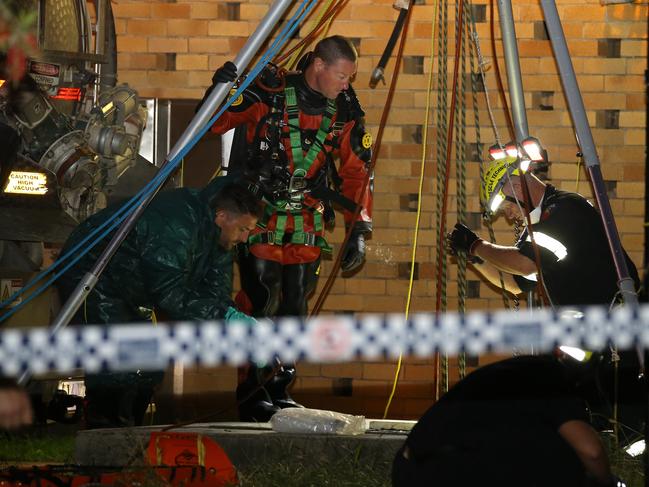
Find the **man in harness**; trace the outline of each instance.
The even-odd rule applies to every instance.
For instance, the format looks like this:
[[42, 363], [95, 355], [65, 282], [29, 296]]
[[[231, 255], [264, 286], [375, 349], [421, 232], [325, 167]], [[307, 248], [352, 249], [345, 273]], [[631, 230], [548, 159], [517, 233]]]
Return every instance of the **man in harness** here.
[[[371, 231], [371, 194], [369, 190], [362, 194], [364, 182], [368, 176], [372, 139], [362, 123], [364, 114], [350, 84], [357, 68], [357, 53], [352, 44], [342, 36], [332, 36], [320, 41], [312, 54], [301, 63], [302, 71], [285, 74], [269, 68], [249, 87], [213, 125], [212, 132], [220, 134], [237, 127], [231, 160], [246, 162], [229, 170], [243, 173], [251, 181], [251, 189], [266, 202], [266, 212], [246, 243], [239, 247], [239, 261], [243, 299], [249, 303], [253, 316], [303, 316], [307, 314], [307, 299], [315, 290], [322, 252], [332, 252], [324, 237], [325, 228], [334, 222], [333, 203], [343, 207], [346, 228], [352, 227], [351, 239], [343, 250], [342, 271], [351, 272], [364, 262], [365, 235]], [[268, 385], [239, 407], [241, 420], [267, 421], [279, 408], [300, 406], [286, 394], [286, 388], [295, 378], [295, 367], [284, 364]], [[257, 388], [271, 369], [251, 366], [236, 392], [240, 400]], [[233, 81], [237, 78], [236, 66], [228, 62], [216, 72], [204, 100], [217, 83]], [[352, 221], [356, 204], [362, 207], [357, 219]], [[341, 160], [338, 168], [333, 164], [336, 157]]]

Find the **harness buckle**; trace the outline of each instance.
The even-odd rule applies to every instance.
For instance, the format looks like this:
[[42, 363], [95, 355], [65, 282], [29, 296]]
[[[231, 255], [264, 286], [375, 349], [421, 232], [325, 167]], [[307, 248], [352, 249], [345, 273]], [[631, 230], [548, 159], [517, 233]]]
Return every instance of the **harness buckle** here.
[[291, 199], [294, 200], [301, 200], [303, 195], [307, 188], [306, 171], [303, 169], [295, 169], [292, 175], [291, 175], [288, 187], [288, 191]]
[[315, 246], [316, 244], [316, 237], [315, 233], [306, 233], [304, 234], [305, 240], [304, 245], [311, 246]]

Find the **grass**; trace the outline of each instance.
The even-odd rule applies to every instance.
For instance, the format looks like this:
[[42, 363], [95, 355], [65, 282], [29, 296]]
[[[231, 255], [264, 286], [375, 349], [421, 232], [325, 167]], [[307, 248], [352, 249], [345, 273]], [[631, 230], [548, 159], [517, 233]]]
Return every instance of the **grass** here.
[[320, 464], [316, 459], [308, 464], [302, 465], [297, 465], [293, 462], [286, 464], [271, 463], [261, 464], [254, 468], [239, 473], [240, 487], [323, 487], [327, 486], [344, 487], [387, 487], [391, 485], [390, 477], [391, 465], [369, 465], [358, 462], [351, 458], [334, 464], [330, 462]]
[[74, 457], [74, 447], [75, 437], [74, 433], [60, 434], [55, 435], [48, 433], [35, 432], [11, 434], [0, 432], [0, 463], [5, 464], [32, 462], [37, 463], [73, 463]]
[[[343, 487], [390, 487], [390, 464], [361, 462], [351, 451], [350, 455], [333, 464], [316, 458], [299, 466], [296, 462], [279, 463], [275, 461], [259, 464], [239, 472], [239, 487], [324, 487], [328, 486]], [[0, 464], [8, 465], [23, 464], [73, 464], [75, 433], [70, 431], [49, 432], [44, 429], [14, 434], [0, 433]], [[611, 435], [602, 434], [602, 438], [607, 449], [613, 472], [625, 481], [628, 487], [644, 487], [644, 469], [642, 457], [631, 457], [616, 446]]]
[[625, 482], [628, 487], [644, 487], [644, 467], [642, 455], [636, 457], [632, 457], [619, 447], [614, 440], [614, 436], [610, 434], [602, 433], [602, 439], [608, 454], [611, 466], [611, 470]]

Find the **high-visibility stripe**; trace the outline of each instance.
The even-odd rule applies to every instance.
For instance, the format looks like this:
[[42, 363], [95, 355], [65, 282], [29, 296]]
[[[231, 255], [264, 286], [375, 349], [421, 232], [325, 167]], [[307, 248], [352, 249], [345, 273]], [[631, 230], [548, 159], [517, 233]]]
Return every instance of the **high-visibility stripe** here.
[[[558, 240], [548, 235], [541, 232], [535, 231], [534, 234], [534, 239], [536, 243], [540, 246], [552, 252], [556, 257], [557, 261], [561, 261], [568, 255], [566, 247]], [[531, 242], [530, 236], [528, 235], [525, 241]]]

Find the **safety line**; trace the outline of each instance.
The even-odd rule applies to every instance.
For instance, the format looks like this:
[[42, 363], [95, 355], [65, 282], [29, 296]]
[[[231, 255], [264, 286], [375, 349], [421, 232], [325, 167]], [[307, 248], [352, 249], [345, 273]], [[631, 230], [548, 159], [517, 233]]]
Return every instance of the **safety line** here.
[[[404, 48], [406, 35], [412, 8], [414, 4], [414, 0], [410, 0], [409, 4], [408, 13], [404, 22], [399, 49], [395, 62], [394, 70], [381, 118], [375, 143], [372, 149], [372, 154], [369, 166], [359, 196], [359, 201], [363, 200], [364, 196], [369, 189], [369, 183], [372, 176], [380, 148], [389, 110], [394, 94]], [[327, 296], [331, 289], [337, 273], [340, 267], [342, 258], [342, 251], [339, 251], [334, 261], [329, 275], [318, 297], [310, 314], [311, 317], [317, 316], [321, 309]], [[352, 224], [346, 230], [345, 236], [339, 248], [344, 249], [351, 235], [354, 225]], [[350, 221], [355, 222], [362, 208], [358, 203]]]
[[[431, 99], [431, 95], [433, 84], [434, 62], [436, 26], [435, 19], [437, 15], [438, 1], [436, 1], [433, 17], [430, 46], [430, 68], [428, 80], [428, 90], [426, 96], [426, 108], [424, 125], [422, 137], [422, 150], [420, 176], [418, 190], [418, 197], [415, 228], [413, 238], [410, 273], [405, 311], [404, 315], [407, 320], [409, 316], [414, 280], [414, 270], [416, 259], [416, 253], [418, 245], [418, 238], [422, 207], [423, 186], [425, 175], [425, 164], [427, 159], [429, 118], [432, 104]], [[387, 418], [391, 404], [395, 395], [402, 363], [402, 353], [400, 353], [397, 362], [393, 384], [389, 397], [384, 410], [383, 419]]]

